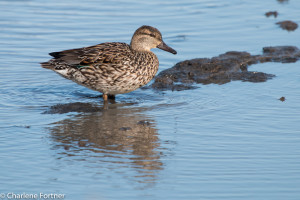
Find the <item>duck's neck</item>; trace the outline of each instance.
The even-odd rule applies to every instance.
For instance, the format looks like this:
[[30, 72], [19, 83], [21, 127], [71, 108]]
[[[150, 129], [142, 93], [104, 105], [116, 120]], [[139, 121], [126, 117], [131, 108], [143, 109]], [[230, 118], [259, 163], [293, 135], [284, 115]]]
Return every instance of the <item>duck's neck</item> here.
[[151, 52], [150, 49], [151, 48], [147, 45], [146, 44], [142, 39], [141, 37], [140, 40], [131, 40], [130, 46], [131, 48], [132, 49], [139, 52]]

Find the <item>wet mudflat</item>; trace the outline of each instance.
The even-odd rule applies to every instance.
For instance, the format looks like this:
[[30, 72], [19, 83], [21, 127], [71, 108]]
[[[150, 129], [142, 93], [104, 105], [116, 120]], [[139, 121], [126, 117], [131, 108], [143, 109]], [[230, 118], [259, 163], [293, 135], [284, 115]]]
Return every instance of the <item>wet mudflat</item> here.
[[254, 82], [264, 82], [274, 77], [276, 75], [253, 71], [248, 71], [248, 66], [259, 63], [270, 62], [292, 63], [297, 61], [300, 57], [300, 51], [297, 47], [291, 46], [281, 46], [277, 47], [263, 47], [263, 55], [251, 55], [250, 53], [233, 51], [222, 54], [217, 57], [214, 57], [210, 59], [204, 58], [193, 59], [177, 63], [174, 67], [164, 70], [157, 75], [153, 84], [152, 83], [152, 88], [159, 90], [164, 90], [168, 89], [173, 90], [179, 90], [196, 88], [191, 84], [195, 83], [210, 84], [208, 83], [223, 84], [236, 80]]
[[[65, 194], [65, 199], [198, 199], [300, 199], [300, 173], [300, 101], [299, 28], [289, 31], [279, 27], [278, 22], [291, 21], [299, 25], [300, 13], [299, 1], [232, 1], [228, 2], [212, 1], [172, 1], [168, 2], [155, 1], [147, 2], [135, 1], [127, 2], [111, 1], [27, 1], [0, 1], [0, 27], [2, 31], [0, 38], [1, 77], [0, 82], [0, 169], [1, 193], [31, 194], [48, 193]], [[166, 42], [179, 52], [176, 56], [154, 49], [160, 61], [160, 68], [156, 78], [147, 86], [131, 93], [117, 96], [116, 101], [104, 106], [97, 92], [91, 91], [40, 67], [39, 63], [49, 60], [48, 52], [87, 46], [109, 41], [129, 42], [133, 31], [144, 23], [161, 29]], [[269, 17], [264, 14], [270, 11], [274, 12]]]

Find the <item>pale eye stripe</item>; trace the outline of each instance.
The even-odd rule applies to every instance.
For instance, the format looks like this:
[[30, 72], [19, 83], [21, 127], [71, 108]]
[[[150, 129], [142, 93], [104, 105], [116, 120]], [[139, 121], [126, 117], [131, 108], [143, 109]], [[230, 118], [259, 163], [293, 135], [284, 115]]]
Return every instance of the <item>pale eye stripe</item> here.
[[156, 38], [156, 35], [155, 34], [147, 33], [141, 33], [141, 35], [145, 35]]

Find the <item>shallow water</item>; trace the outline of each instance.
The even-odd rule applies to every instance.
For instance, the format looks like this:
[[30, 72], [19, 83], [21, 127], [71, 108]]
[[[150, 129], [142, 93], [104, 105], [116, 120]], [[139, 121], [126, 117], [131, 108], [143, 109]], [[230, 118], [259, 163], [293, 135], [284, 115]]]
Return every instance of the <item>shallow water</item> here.
[[[193, 90], [160, 92], [142, 89], [126, 94], [117, 96], [116, 103], [104, 109], [98, 93], [80, 86], [40, 67], [39, 63], [49, 59], [49, 52], [91, 45], [107, 41], [129, 42], [133, 32], [141, 25], [146, 24], [159, 28], [167, 44], [177, 50], [177, 56], [154, 49], [160, 60], [160, 72], [185, 59], [216, 56], [227, 51], [246, 51], [258, 55], [264, 46], [293, 45], [300, 48], [299, 28], [293, 32], [282, 30], [274, 23], [290, 19], [300, 24], [300, 2], [291, 0], [284, 3], [275, 0], [265, 1], [237, 1], [224, 2], [207, 0], [199, 1], [171, 1], [163, 2], [156, 0], [149, 2], [135, 1], [63, 1], [0, 1], [0, 52], [2, 75], [0, 79], [0, 178], [1, 182], [0, 193], [32, 194], [47, 193], [65, 194], [65, 199], [248, 199], [300, 199], [300, 66], [299, 62], [286, 64], [278, 63], [253, 64], [249, 69], [276, 75], [276, 77], [263, 83], [254, 83], [235, 81], [222, 85], [208, 84]], [[266, 17], [263, 13], [275, 10], [279, 12], [278, 18]], [[286, 101], [279, 101], [279, 97], [285, 97]]]

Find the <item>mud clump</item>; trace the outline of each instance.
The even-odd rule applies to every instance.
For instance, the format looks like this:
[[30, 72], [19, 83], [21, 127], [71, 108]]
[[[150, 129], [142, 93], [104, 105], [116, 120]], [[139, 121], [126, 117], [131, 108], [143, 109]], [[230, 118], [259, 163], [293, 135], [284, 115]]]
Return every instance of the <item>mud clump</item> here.
[[298, 24], [292, 21], [287, 20], [285, 21], [278, 22], [275, 24], [277, 24], [283, 29], [289, 31], [293, 31], [297, 29], [298, 28]]
[[237, 80], [251, 82], [264, 82], [276, 76], [275, 75], [258, 72], [248, 71], [248, 66], [258, 63], [269, 62], [280, 62], [284, 63], [295, 62], [300, 58], [300, 51], [297, 47], [291, 46], [278, 46], [276, 47], [263, 47], [263, 55], [251, 55], [250, 53], [246, 52], [231, 51], [212, 58], [201, 58], [188, 60], [177, 63], [176, 65], [159, 73], [156, 77], [154, 82], [151, 87], [158, 90], [174, 90], [178, 91], [183, 90], [197, 88], [192, 84], [196, 83], [207, 84], [215, 83], [213, 84], [224, 84], [234, 80]]
[[283, 102], [287, 99], [285, 97], [283, 97], [279, 98], [279, 100]]
[[276, 11], [270, 11], [266, 13], [265, 12], [266, 17], [274, 16], [276, 19], [278, 15], [278, 12]]

